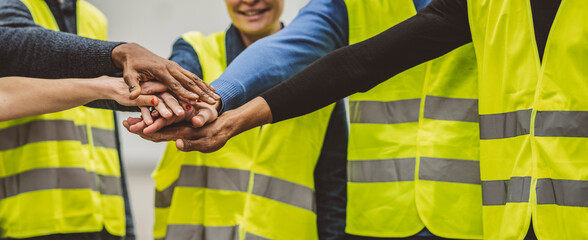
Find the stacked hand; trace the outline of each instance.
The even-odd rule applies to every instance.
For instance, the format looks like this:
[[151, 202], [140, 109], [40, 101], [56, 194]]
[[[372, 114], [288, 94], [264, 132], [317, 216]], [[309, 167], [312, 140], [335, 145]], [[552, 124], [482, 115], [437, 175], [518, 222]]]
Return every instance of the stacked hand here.
[[[174, 141], [178, 139], [195, 139], [201, 137], [201, 131], [195, 128], [203, 127], [205, 124], [214, 122], [218, 116], [218, 102], [212, 105], [204, 102], [189, 100], [170, 92], [161, 92], [167, 90], [166, 86], [158, 82], [150, 82], [142, 83], [142, 94], [155, 94], [157, 97], [157, 105], [152, 109], [145, 107], [141, 107], [141, 118], [130, 118], [123, 122], [123, 125], [131, 132], [139, 135], [148, 140], [157, 142], [166, 141]], [[183, 141], [180, 140], [178, 149], [182, 149]], [[205, 148], [200, 150], [208, 152]], [[209, 151], [216, 150], [218, 149], [210, 149]]]
[[184, 69], [174, 62], [158, 56], [137, 44], [131, 43], [126, 43], [115, 47], [112, 51], [112, 59], [115, 66], [123, 70], [123, 74], [124, 80], [129, 87], [130, 99], [135, 99], [142, 93], [140, 83], [155, 80], [161, 82], [166, 86], [174, 93], [186, 99], [194, 100], [199, 99], [213, 105], [220, 97], [214, 93], [215, 89], [203, 81], [194, 74]]
[[[271, 113], [269, 107], [263, 98], [257, 98], [239, 108], [225, 113], [218, 117], [217, 110], [215, 106], [204, 103], [197, 103], [186, 109], [185, 103], [181, 103], [186, 110], [184, 116], [174, 116], [167, 118], [160, 116], [154, 120], [152, 124], [147, 124], [145, 117], [141, 118], [130, 118], [124, 121], [123, 125], [131, 132], [139, 135], [143, 138], [154, 142], [169, 141], [176, 141], [176, 146], [179, 150], [186, 151], [198, 151], [206, 153], [215, 151], [223, 147], [230, 138], [244, 131], [264, 124], [271, 123]], [[154, 116], [160, 115], [156, 112]]]

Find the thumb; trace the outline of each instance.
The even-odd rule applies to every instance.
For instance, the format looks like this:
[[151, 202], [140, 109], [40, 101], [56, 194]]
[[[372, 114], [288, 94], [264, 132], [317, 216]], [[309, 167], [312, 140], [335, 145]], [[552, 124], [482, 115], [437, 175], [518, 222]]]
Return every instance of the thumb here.
[[209, 151], [198, 144], [198, 140], [193, 140], [179, 139], [177, 140], [176, 141], [176, 146], [178, 149], [179, 150], [185, 152], [195, 151], [199, 151], [204, 153], [211, 152]]
[[177, 149], [183, 151], [183, 150], [185, 146], [184, 141], [182, 139], [178, 139], [177, 141], [176, 139], [176, 145]]
[[196, 116], [192, 117], [192, 119], [191, 120], [194, 127], [201, 127], [208, 123], [213, 121], [213, 114], [209, 111], [205, 109], [203, 109], [199, 111]]
[[201, 127], [208, 123], [212, 122], [216, 120], [218, 116], [218, 114], [214, 106], [210, 105], [206, 103], [199, 103], [194, 106], [198, 108], [198, 112], [196, 116], [192, 117], [192, 123], [194, 127]]
[[129, 87], [129, 93], [130, 91], [129, 99], [136, 99], [141, 93], [140, 80], [141, 78], [139, 74], [135, 72], [125, 72], [123, 78], [125, 82]]

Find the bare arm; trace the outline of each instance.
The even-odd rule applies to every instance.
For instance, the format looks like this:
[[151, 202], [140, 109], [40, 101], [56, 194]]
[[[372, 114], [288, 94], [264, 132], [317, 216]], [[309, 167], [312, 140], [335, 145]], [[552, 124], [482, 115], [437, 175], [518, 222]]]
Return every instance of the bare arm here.
[[0, 117], [0, 121], [4, 121], [12, 119], [60, 111], [82, 105], [98, 99], [112, 99], [125, 106], [153, 106], [158, 104], [158, 100], [151, 95], [140, 95], [137, 99], [131, 100], [128, 97], [128, 87], [125, 83], [122, 78], [103, 77], [91, 79], [58, 79], [52, 80], [18, 77], [5, 77], [0, 79]]

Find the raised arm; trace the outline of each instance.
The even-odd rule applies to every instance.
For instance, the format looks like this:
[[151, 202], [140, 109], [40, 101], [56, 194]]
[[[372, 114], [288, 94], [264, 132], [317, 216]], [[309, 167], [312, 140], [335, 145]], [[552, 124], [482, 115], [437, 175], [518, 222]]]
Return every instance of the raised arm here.
[[338, 50], [322, 58], [287, 81], [266, 92], [261, 95], [270, 107], [272, 114], [272, 121], [276, 122], [302, 115], [312, 112], [353, 93], [367, 91], [397, 74], [415, 66], [443, 55], [471, 41], [466, 0], [433, 0], [430, 4], [414, 16], [367, 40]]
[[344, 1], [340, 0], [311, 0], [299, 13], [292, 23], [274, 35], [261, 39], [250, 46], [236, 58], [220, 77], [211, 84], [215, 88], [223, 101], [225, 110], [233, 109], [256, 97], [264, 91], [284, 81], [319, 58], [336, 49], [347, 45], [348, 28], [347, 21], [347, 13]]

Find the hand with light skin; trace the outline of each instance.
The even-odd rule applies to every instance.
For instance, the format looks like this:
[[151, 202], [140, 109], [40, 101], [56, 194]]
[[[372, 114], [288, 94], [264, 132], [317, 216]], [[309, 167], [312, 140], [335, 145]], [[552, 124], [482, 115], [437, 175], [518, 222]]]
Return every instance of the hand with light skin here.
[[184, 122], [170, 125], [154, 132], [150, 131], [145, 132], [135, 124], [140, 124], [141, 119], [131, 118], [122, 123], [129, 131], [139, 135], [143, 138], [154, 142], [169, 141], [176, 141], [176, 146], [179, 150], [187, 152], [192, 151], [198, 151], [206, 153], [216, 151], [224, 146], [229, 139], [247, 130], [272, 122], [271, 110], [269, 106], [263, 98], [259, 97], [234, 110], [227, 111], [215, 120], [210, 116], [203, 115], [199, 118], [197, 124], [203, 127], [196, 128]]
[[[141, 111], [141, 128], [147, 128], [147, 132], [159, 130], [161, 128], [170, 124], [183, 121], [191, 121], [190, 118], [195, 117], [196, 125], [198, 127], [198, 119], [205, 115], [207, 119], [213, 114], [215, 120], [218, 114], [216, 110], [219, 106], [219, 102], [212, 105], [195, 100], [190, 100], [176, 95], [168, 91], [167, 87], [161, 83], [152, 81], [141, 84], [144, 93], [149, 94], [153, 94], [159, 99], [158, 104], [154, 107], [156, 116], [152, 115], [153, 114], [148, 107], [140, 107]], [[194, 105], [195, 109], [205, 109], [210, 108], [209, 112], [198, 110], [195, 115], [191, 115], [196, 111], [191, 111]], [[156, 117], [161, 117], [162, 119], [153, 120]], [[155, 126], [149, 126], [155, 123]]]
[[141, 83], [151, 80], [159, 81], [169, 88], [172, 92], [186, 99], [194, 100], [199, 99], [210, 104], [214, 104], [220, 97], [214, 93], [215, 89], [203, 81], [194, 74], [184, 69], [176, 63], [156, 55], [148, 50], [135, 43], [127, 43], [116, 46], [112, 51], [111, 55], [114, 65], [118, 68], [123, 70], [123, 76], [124, 80], [128, 86], [130, 94], [129, 99], [136, 99], [141, 93]]
[[194, 127], [200, 127], [207, 123], [213, 122], [218, 116], [218, 112], [217, 108], [218, 104], [212, 105], [200, 102], [195, 104], [188, 104], [180, 99], [179, 104], [186, 109], [184, 114], [180, 116], [176, 115], [167, 118], [159, 117], [159, 110], [150, 113], [153, 115], [149, 117], [157, 118], [150, 124], [148, 123], [147, 118], [142, 112], [142, 118], [128, 118], [123, 124], [128, 124], [127, 129], [131, 132], [137, 134], [150, 134], [158, 131], [163, 128], [180, 123], [186, 123], [190, 124]]

